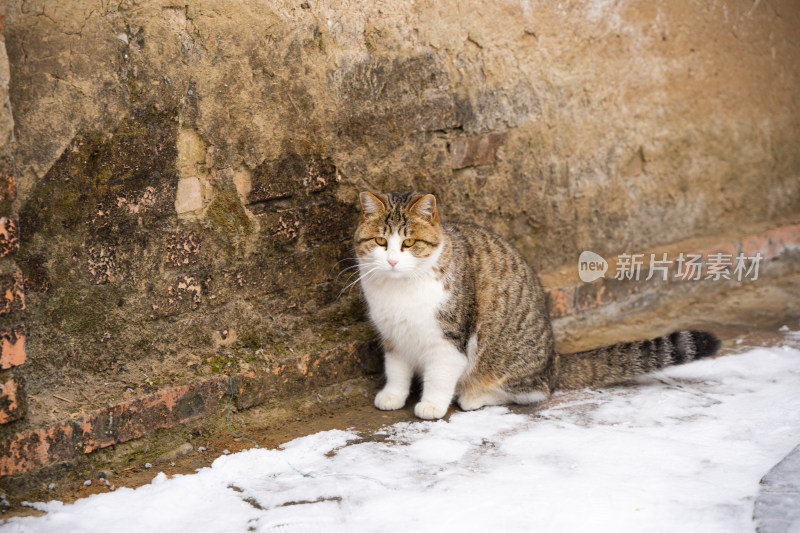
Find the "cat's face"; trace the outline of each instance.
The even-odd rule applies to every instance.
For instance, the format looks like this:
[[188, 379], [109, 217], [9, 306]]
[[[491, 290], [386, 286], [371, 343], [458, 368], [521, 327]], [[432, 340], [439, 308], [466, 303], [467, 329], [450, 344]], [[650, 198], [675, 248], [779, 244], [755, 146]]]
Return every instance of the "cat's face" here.
[[431, 194], [407, 193], [374, 194], [362, 191], [360, 198], [362, 213], [361, 220], [355, 232], [355, 248], [363, 272], [371, 271], [373, 275], [395, 277], [413, 276], [434, 267], [440, 251], [443, 231], [439, 218], [435, 197]]

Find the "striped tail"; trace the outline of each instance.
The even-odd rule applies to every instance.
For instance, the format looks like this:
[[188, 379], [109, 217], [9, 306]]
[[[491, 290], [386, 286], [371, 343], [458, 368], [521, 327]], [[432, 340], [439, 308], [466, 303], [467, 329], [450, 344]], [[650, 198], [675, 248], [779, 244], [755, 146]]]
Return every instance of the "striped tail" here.
[[713, 333], [702, 331], [678, 331], [653, 339], [623, 343], [571, 354], [560, 354], [556, 357], [553, 389], [558, 390], [601, 387], [627, 381], [635, 377], [669, 366], [682, 364], [713, 355], [720, 348], [720, 341]]

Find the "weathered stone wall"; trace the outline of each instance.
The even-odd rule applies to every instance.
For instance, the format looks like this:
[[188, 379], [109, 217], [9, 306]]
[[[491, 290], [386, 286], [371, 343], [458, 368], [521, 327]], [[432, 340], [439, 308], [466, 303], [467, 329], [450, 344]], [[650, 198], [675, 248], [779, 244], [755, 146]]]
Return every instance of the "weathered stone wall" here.
[[[0, 424], [6, 424], [24, 418], [27, 408], [24, 372], [19, 367], [26, 362], [25, 332], [20, 320], [19, 312], [23, 310], [25, 305], [22, 284], [22, 276], [14, 260], [19, 247], [19, 224], [14, 202], [16, 195], [16, 183], [13, 167], [14, 120], [9, 98], [10, 68], [4, 37], [0, 33]], [[5, 21], [5, 5], [0, 2], [0, 31]]]
[[360, 337], [360, 303], [337, 274], [347, 264], [358, 190], [418, 189], [437, 193], [445, 217], [485, 223], [514, 241], [536, 267], [547, 268], [573, 261], [584, 248], [601, 253], [631, 250], [759, 222], [782, 222], [800, 213], [800, 44], [800, 7], [790, 0], [753, 2], [519, 1], [204, 1], [180, 3], [127, 0], [103, 2], [11, 0], [3, 30], [11, 66], [10, 98], [15, 120], [13, 158], [17, 173], [21, 236], [20, 263], [27, 289], [31, 387], [41, 390], [65, 379], [86, 383], [86, 375], [111, 376], [124, 387], [91, 381], [88, 395], [182, 382], [231, 364], [246, 369], [292, 350]]

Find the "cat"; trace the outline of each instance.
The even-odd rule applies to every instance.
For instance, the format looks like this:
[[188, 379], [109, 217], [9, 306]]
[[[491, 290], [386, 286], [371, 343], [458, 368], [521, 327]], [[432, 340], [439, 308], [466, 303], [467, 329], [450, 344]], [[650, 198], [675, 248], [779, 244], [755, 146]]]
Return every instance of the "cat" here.
[[545, 294], [536, 274], [514, 247], [494, 232], [474, 224], [442, 224], [435, 195], [408, 192], [383, 194], [360, 193], [361, 217], [354, 236], [361, 288], [367, 304], [369, 317], [379, 333], [384, 349], [386, 383], [373, 402], [381, 411], [404, 408], [414, 375], [421, 376], [422, 395], [413, 412], [421, 419], [443, 418], [455, 396], [459, 407], [466, 411], [507, 403], [532, 404], [546, 399], [556, 390], [604, 386], [619, 383], [650, 371], [713, 355], [721, 344], [714, 334], [702, 331], [679, 331], [650, 340], [633, 341], [571, 354], [556, 354]]

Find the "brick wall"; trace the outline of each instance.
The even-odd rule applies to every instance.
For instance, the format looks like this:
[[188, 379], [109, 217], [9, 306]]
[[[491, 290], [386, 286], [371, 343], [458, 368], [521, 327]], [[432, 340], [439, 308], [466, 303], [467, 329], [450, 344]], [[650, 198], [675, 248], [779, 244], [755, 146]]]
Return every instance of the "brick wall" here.
[[[22, 418], [26, 413], [25, 388], [25, 381], [19, 368], [26, 360], [24, 327], [19, 323], [19, 312], [25, 309], [25, 305], [21, 274], [14, 260], [15, 255], [19, 248], [18, 229], [18, 217], [15, 212], [16, 184], [11, 153], [11, 144], [13, 140], [13, 118], [10, 107], [8, 95], [10, 72], [4, 39], [0, 33], [0, 425]], [[0, 31], [5, 18], [5, 3], [0, 8]]]

